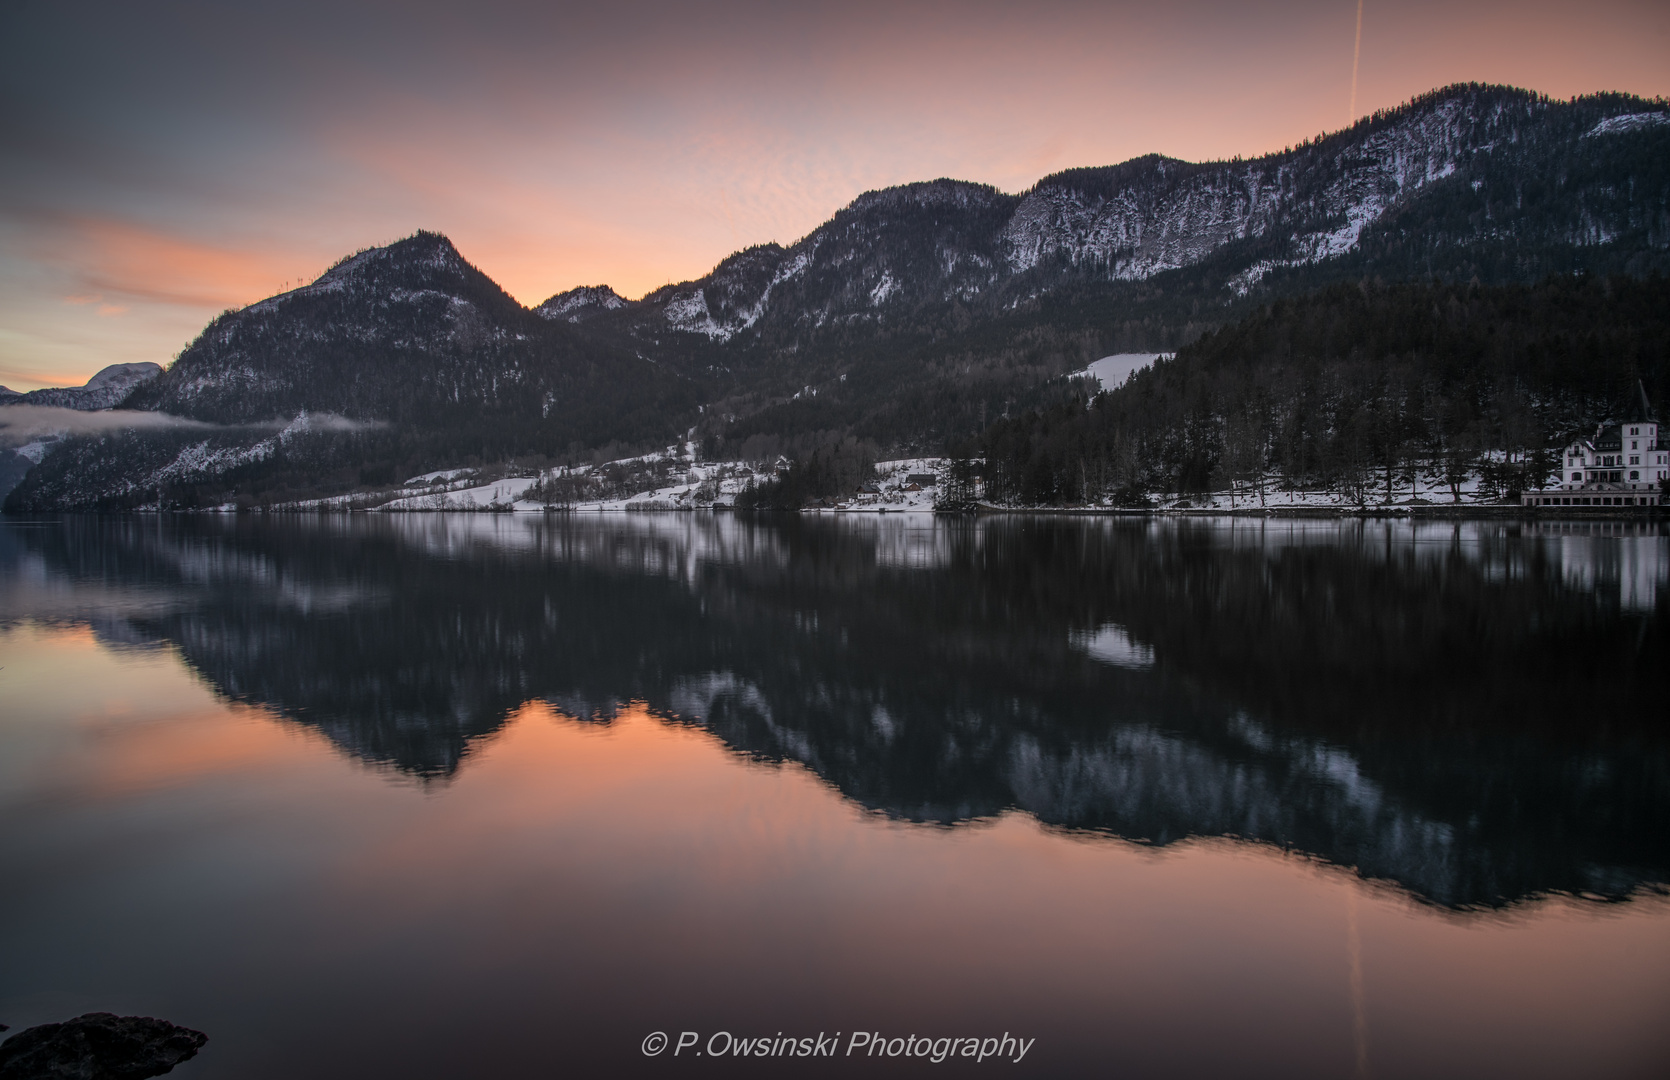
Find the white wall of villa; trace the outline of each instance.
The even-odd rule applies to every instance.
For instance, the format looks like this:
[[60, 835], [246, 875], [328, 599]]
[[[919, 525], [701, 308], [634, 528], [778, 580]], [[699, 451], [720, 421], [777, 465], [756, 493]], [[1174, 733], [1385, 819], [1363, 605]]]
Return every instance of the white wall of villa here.
[[1592, 438], [1576, 438], [1563, 448], [1559, 484], [1546, 490], [1526, 492], [1522, 500], [1526, 506], [1666, 506], [1665, 481], [1670, 475], [1670, 446], [1659, 439], [1659, 425], [1643, 407], [1641, 418], [1601, 428]]

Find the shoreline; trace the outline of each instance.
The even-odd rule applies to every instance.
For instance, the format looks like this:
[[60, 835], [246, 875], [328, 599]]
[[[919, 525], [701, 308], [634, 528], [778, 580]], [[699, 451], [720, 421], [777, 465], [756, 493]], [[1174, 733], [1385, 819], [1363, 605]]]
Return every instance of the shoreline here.
[[1056, 506], [1014, 507], [980, 504], [965, 510], [861, 506], [808, 508], [796, 510], [753, 509], [739, 511], [727, 505], [676, 507], [616, 507], [594, 506], [560, 507], [527, 505], [489, 507], [399, 508], [331, 506], [164, 509], [153, 507], [53, 511], [0, 515], [14, 520], [84, 514], [266, 515], [432, 514], [485, 515], [608, 515], [720, 513], [765, 515], [923, 515], [957, 517], [1033, 516], [1171, 518], [1377, 519], [1480, 520], [1611, 520], [1630, 521], [1670, 519], [1670, 507], [1534, 507], [1515, 504], [1341, 507], [1299, 506], [1236, 508], [1137, 508]]

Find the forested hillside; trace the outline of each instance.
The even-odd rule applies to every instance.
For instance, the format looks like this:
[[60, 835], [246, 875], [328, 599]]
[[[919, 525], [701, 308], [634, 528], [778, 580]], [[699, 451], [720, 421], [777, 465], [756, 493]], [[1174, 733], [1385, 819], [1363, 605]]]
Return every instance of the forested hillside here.
[[1112, 391], [996, 422], [961, 452], [987, 456], [987, 497], [1026, 504], [1081, 503], [1109, 496], [1137, 505], [1153, 496], [1239, 489], [1253, 500], [1266, 484], [1337, 491], [1359, 502], [1386, 501], [1421, 473], [1459, 484], [1469, 472], [1481, 471], [1487, 490], [1506, 494], [1542, 483], [1556, 464], [1552, 446], [1638, 408], [1642, 386], [1656, 405], [1670, 388], [1670, 280], [1655, 274], [1645, 279], [1556, 276], [1531, 287], [1365, 282], [1330, 286], [1308, 296], [1274, 301], [1241, 322], [1206, 335]]
[[574, 327], [522, 307], [438, 234], [422, 232], [394, 244], [350, 255], [310, 285], [217, 317], [165, 372], [140, 385], [120, 404], [127, 409], [157, 411], [199, 422], [176, 430], [115, 432], [62, 440], [11, 494], [7, 505], [22, 510], [271, 503], [391, 484], [433, 468], [518, 459], [536, 462], [570, 458], [613, 443], [659, 442], [675, 426], [695, 418], [700, 397], [691, 381], [616, 345], [581, 336]]
[[1559, 102], [1516, 88], [1470, 84], [1438, 90], [1339, 131], [1257, 159], [1194, 163], [1150, 155], [1113, 166], [1070, 170], [1044, 178], [1018, 197], [948, 179], [866, 194], [790, 247], [766, 245], [728, 259], [710, 274], [585, 321], [586, 332], [627, 344], [713, 387], [699, 427], [712, 453], [729, 456], [763, 448], [799, 456], [850, 435], [896, 452], [932, 452], [982, 429], [990, 419], [1057, 402], [1050, 379], [1112, 352], [1170, 350], [1286, 297], [1302, 295], [1338, 281], [1369, 279], [1530, 284], [1552, 274], [1645, 274], [1670, 271], [1670, 116], [1663, 103], [1612, 93]]

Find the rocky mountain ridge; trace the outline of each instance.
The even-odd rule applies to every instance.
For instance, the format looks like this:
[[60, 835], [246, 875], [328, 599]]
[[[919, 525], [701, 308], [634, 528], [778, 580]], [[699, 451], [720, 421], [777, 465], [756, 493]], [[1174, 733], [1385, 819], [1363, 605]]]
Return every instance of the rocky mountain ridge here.
[[[1663, 137], [1669, 115], [1663, 103], [1607, 94], [1563, 103], [1511, 88], [1465, 85], [1440, 90], [1298, 147], [1250, 160], [1192, 163], [1150, 154], [1112, 167], [1075, 169], [1045, 177], [1027, 192], [1012, 196], [983, 185], [944, 179], [864, 194], [818, 229], [785, 248], [772, 243], [732, 255], [703, 278], [656, 290], [626, 310], [657, 317], [665, 327], [722, 341], [773, 326], [812, 332], [833, 325], [880, 320], [922, 305], [963, 303], [1000, 311], [1083, 282], [1137, 282], [1212, 263], [1219, 291], [1242, 297], [1277, 270], [1315, 265], [1356, 252], [1376, 229], [1406, 238], [1408, 221], [1390, 219], [1435, 191], [1466, 206], [1465, 228], [1419, 239], [1433, 251], [1521, 237], [1552, 245], [1586, 249], [1630, 241], [1660, 265], [1670, 244], [1670, 212], [1663, 175], [1649, 165], [1620, 185], [1632, 168], [1612, 168], [1614, 183], [1596, 182], [1567, 158], [1601, 159], [1620, 148], [1604, 145], [1620, 137]], [[1522, 267], [1531, 276], [1561, 266]]]

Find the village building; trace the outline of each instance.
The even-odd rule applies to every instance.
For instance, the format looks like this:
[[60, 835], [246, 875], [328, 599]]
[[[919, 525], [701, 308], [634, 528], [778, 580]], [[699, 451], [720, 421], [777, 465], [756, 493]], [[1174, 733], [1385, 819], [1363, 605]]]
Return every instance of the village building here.
[[1642, 386], [1638, 405], [1622, 423], [1601, 426], [1591, 438], [1577, 437], [1562, 449], [1559, 484], [1546, 490], [1524, 492], [1522, 503], [1527, 506], [1641, 507], [1670, 505], [1665, 483], [1670, 474], [1670, 446], [1659, 439], [1659, 425]]

